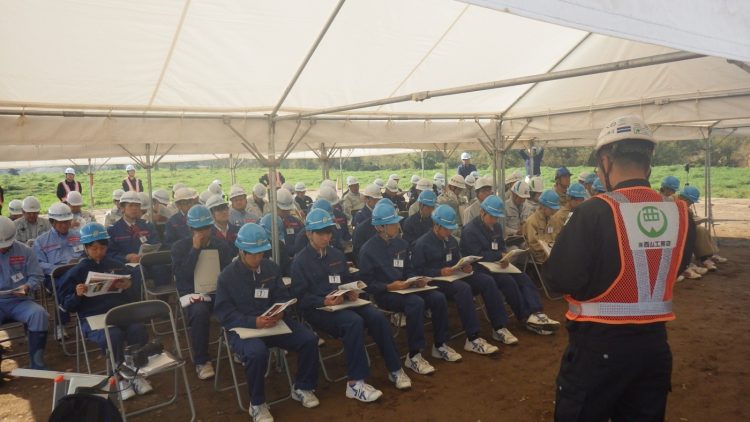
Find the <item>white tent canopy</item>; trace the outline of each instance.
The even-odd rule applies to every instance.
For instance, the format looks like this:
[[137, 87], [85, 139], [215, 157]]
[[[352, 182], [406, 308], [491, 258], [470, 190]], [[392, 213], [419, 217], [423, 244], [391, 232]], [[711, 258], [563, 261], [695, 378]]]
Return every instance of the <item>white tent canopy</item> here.
[[[338, 11], [336, 0], [303, 1], [147, 0], [41, 1], [0, 3], [0, 81], [0, 161], [78, 159], [163, 153], [186, 154], [246, 153], [249, 146], [261, 155], [335, 145], [344, 148], [447, 149], [446, 144], [477, 147], [477, 140], [491, 144], [516, 137], [565, 145], [587, 145], [611, 117], [626, 113], [642, 114], [661, 140], [703, 138], [710, 128], [747, 126], [750, 115], [750, 65], [749, 9], [742, 1], [665, 1], [641, 18], [647, 2], [544, 1], [548, 7], [525, 7], [526, 1], [470, 1], [486, 7], [447, 0], [348, 0]], [[439, 90], [494, 81], [502, 88], [486, 89], [487, 85], [443, 92]], [[370, 101], [402, 96], [410, 101]], [[570, 28], [519, 16], [561, 23]], [[673, 48], [715, 56], [681, 53]], [[556, 77], [593, 73], [561, 80]]]

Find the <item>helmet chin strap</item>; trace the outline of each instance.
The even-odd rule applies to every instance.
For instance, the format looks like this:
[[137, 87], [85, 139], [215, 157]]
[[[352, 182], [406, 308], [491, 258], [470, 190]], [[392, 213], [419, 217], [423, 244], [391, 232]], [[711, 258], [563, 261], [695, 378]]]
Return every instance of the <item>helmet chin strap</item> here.
[[605, 185], [605, 187], [608, 192], [611, 192], [613, 189], [609, 179], [609, 175], [611, 170], [612, 161], [610, 157], [610, 165], [606, 168], [605, 168], [603, 160], [601, 156], [599, 156], [598, 159], [599, 167], [604, 175], [605, 181], [604, 179]]

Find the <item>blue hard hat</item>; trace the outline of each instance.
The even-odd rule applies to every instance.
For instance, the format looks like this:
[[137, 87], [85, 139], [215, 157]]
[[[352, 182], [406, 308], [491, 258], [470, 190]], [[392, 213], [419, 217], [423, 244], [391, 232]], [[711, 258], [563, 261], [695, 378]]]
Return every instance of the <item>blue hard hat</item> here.
[[575, 183], [570, 185], [567, 190], [567, 195], [572, 198], [584, 199], [586, 196], [586, 192], [584, 186], [579, 183]]
[[595, 172], [590, 172], [592, 173], [587, 174], [584, 181], [585, 184], [593, 184], [596, 179], [598, 179], [598, 177]]
[[421, 204], [426, 206], [435, 207], [437, 199], [435, 193], [431, 190], [425, 190], [420, 193], [418, 197], [417, 202], [421, 203]]
[[544, 206], [552, 209], [556, 210], [560, 208], [559, 202], [560, 200], [559, 195], [555, 191], [551, 190], [546, 190], [540, 195], [539, 199], [539, 203]]
[[83, 244], [88, 244], [98, 240], [105, 240], [110, 238], [106, 229], [103, 225], [95, 222], [91, 222], [84, 225], [80, 230], [80, 242]]
[[[263, 227], [269, 237], [271, 236], [272, 232], [272, 214], [268, 214], [264, 215], [261, 219], [259, 224]], [[281, 240], [283, 240], [285, 231], [283, 230], [285, 229], [283, 221], [281, 217], [277, 216], [277, 229]]]
[[395, 208], [387, 203], [383, 202], [380, 200], [373, 209], [371, 218], [373, 226], [379, 226], [391, 224], [396, 224], [404, 218], [399, 216]]
[[315, 231], [324, 229], [335, 225], [330, 213], [320, 208], [315, 208], [310, 211], [306, 218], [305, 223], [305, 227], [306, 231]]
[[661, 185], [662, 188], [666, 188], [671, 190], [675, 192], [679, 191], [680, 183], [679, 179], [677, 177], [670, 175], [668, 175], [662, 180]]
[[502, 200], [498, 196], [494, 195], [490, 195], [484, 199], [480, 206], [486, 212], [494, 217], [505, 217], [504, 208], [504, 204]]
[[456, 230], [458, 226], [456, 219], [456, 213], [454, 209], [448, 205], [444, 204], [434, 209], [431, 215], [433, 222], [449, 230]]
[[253, 223], [245, 223], [240, 229], [234, 244], [241, 250], [248, 253], [257, 254], [271, 249], [271, 244], [264, 228], [257, 224]]
[[555, 177], [556, 179], [563, 176], [571, 176], [571, 173], [564, 165], [556, 170]]
[[204, 228], [210, 226], [214, 224], [214, 220], [211, 213], [207, 207], [203, 205], [193, 205], [189, 210], [187, 214], [187, 224], [190, 228], [197, 229]]
[[687, 185], [680, 191], [679, 195], [695, 204], [699, 202], [700, 193], [698, 189], [693, 186]]
[[376, 206], [380, 204], [387, 204], [394, 208], [396, 207], [395, 205], [390, 199], [386, 198], [383, 198], [377, 201]]
[[606, 192], [606, 188], [603, 185], [600, 179], [597, 177], [594, 181], [592, 186], [595, 192], [599, 193], [603, 193]]
[[311, 209], [321, 209], [331, 214], [333, 213], [332, 205], [331, 204], [328, 200], [321, 198], [314, 200]]

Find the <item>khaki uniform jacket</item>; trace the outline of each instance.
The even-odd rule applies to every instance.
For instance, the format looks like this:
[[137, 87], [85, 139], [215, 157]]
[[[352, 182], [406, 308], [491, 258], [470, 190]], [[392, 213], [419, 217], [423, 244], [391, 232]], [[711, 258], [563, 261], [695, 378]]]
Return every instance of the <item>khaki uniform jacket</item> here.
[[49, 222], [46, 218], [38, 217], [36, 224], [30, 225], [24, 217], [14, 221], [16, 228], [16, 240], [27, 245], [28, 240], [36, 239], [40, 235], [50, 230], [51, 226]]
[[569, 219], [572, 211], [567, 205], [563, 206], [554, 214], [550, 218], [549, 224], [553, 227], [553, 239], [555, 239]]
[[364, 196], [360, 193], [355, 194], [350, 191], [346, 193], [341, 202], [342, 204], [342, 209], [348, 221], [351, 222], [352, 220], [352, 211], [357, 211], [361, 210], [364, 206]]
[[549, 219], [545, 217], [542, 209], [539, 209], [526, 219], [523, 229], [523, 234], [527, 241], [528, 246], [532, 256], [536, 262], [541, 263], [546, 261], [548, 257], [544, 251], [543, 247], [537, 242], [541, 241], [549, 244], [554, 241], [553, 234], [554, 229], [549, 223]]

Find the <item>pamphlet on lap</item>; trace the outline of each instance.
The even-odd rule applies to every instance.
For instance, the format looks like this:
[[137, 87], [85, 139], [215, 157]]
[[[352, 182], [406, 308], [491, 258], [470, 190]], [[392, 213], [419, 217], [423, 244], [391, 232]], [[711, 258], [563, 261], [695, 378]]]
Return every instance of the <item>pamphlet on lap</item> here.
[[156, 252], [161, 248], [161, 243], [152, 244], [144, 243], [140, 245], [139, 253], [137, 254], [141, 256], [147, 253]]
[[194, 291], [197, 293], [214, 293], [216, 290], [218, 277], [221, 271], [218, 250], [214, 249], [207, 249], [205, 250], [201, 250], [194, 270]]
[[324, 311], [333, 312], [347, 308], [364, 306], [371, 303], [370, 301], [358, 298], [357, 300], [353, 301], [346, 301], [343, 303], [338, 305], [324, 306], [316, 309]]
[[279, 302], [274, 304], [260, 316], [272, 317], [284, 311], [288, 307], [296, 303], [298, 299], [293, 298], [286, 302]]
[[510, 263], [504, 269], [500, 264], [501, 260], [500, 262], [480, 262], [477, 264], [481, 265], [491, 272], [494, 273], [522, 273], [517, 267]]
[[234, 332], [242, 339], [265, 337], [286, 334], [292, 333], [291, 329], [288, 326], [283, 320], [279, 320], [273, 327], [258, 329], [237, 327], [230, 330], [230, 331]]
[[483, 258], [480, 256], [474, 256], [470, 255], [468, 256], [463, 257], [451, 268], [455, 271], [459, 271], [464, 267], [467, 265], [470, 265], [475, 263], [481, 260]]
[[432, 280], [435, 281], [451, 282], [467, 277], [471, 275], [471, 273], [465, 273], [461, 271], [453, 271], [453, 274], [449, 276], [444, 276], [432, 277]]

